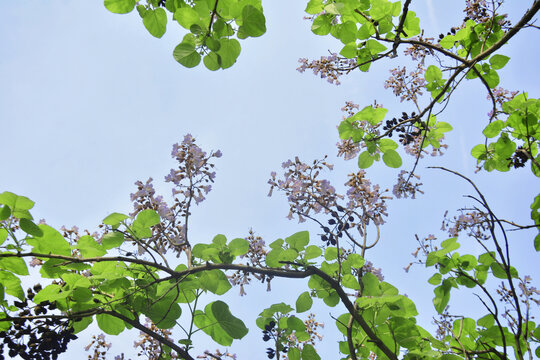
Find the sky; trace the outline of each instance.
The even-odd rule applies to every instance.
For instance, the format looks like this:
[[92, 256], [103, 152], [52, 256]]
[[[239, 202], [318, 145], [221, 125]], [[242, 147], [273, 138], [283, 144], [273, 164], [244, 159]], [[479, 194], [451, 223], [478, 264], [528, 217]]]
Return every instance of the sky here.
[[[303, 20], [305, 2], [281, 0], [263, 1], [268, 31], [262, 38], [242, 40], [242, 52], [234, 67], [213, 73], [202, 67], [186, 70], [172, 58], [172, 51], [184, 33], [171, 21], [162, 40], [154, 38], [145, 30], [136, 11], [126, 15], [108, 13], [101, 1], [87, 2], [69, 0], [25, 1], [4, 3], [0, 34], [0, 131], [3, 149], [0, 189], [27, 196], [36, 202], [33, 214], [55, 227], [76, 225], [93, 231], [110, 212], [131, 212], [130, 193], [135, 192], [133, 182], [153, 177], [158, 191], [168, 196], [171, 192], [162, 179], [176, 163], [169, 157], [173, 143], [179, 142], [190, 132], [204, 150], [221, 150], [224, 156], [216, 161], [217, 179], [207, 200], [192, 212], [191, 238], [205, 243], [221, 232], [230, 238], [245, 237], [251, 228], [268, 242], [308, 229], [315, 244], [320, 230], [312, 224], [286, 220], [288, 206], [284, 196], [267, 197], [270, 171], [280, 171], [281, 163], [296, 156], [307, 162], [327, 155], [336, 168], [328, 177], [339, 190], [347, 174], [357, 170], [356, 162], [336, 158], [337, 126], [342, 118], [341, 107], [349, 100], [366, 107], [375, 100], [389, 108], [391, 117], [414, 110], [411, 105], [402, 103], [383, 87], [389, 69], [405, 62], [404, 56], [374, 64], [370, 73], [355, 72], [341, 79], [341, 86], [332, 85], [308, 72], [302, 74], [297, 71], [299, 57], [313, 59], [340, 49], [337, 40], [311, 34], [309, 21]], [[449, 148], [445, 157], [422, 160], [419, 170], [426, 194], [415, 200], [391, 200], [387, 225], [383, 226], [381, 244], [366, 257], [383, 270], [386, 279], [414, 300], [422, 311], [418, 321], [429, 328], [434, 311], [431, 306], [432, 288], [426, 281], [431, 274], [418, 265], [407, 274], [402, 269], [413, 259], [409, 254], [416, 249], [415, 235], [440, 234], [442, 214], [472, 204], [461, 196], [473, 191], [464, 181], [426, 166], [441, 164], [471, 177], [483, 191], [496, 213], [519, 223], [530, 223], [528, 207], [539, 186], [527, 168], [504, 173], [475, 173], [475, 162], [469, 150], [482, 141], [481, 131], [486, 124], [489, 103], [479, 82], [470, 82], [461, 87], [439, 119], [451, 123], [455, 129], [446, 138]], [[245, 297], [236, 296], [238, 289], [231, 290], [229, 300], [233, 314], [245, 314], [246, 325], [251, 329], [247, 342], [232, 345], [239, 358], [264, 357], [264, 344], [254, 322], [256, 315], [271, 303], [286, 301], [294, 305], [296, 284], [276, 283], [271, 294], [254, 285]], [[500, 74], [504, 88], [529, 92], [531, 97], [538, 97], [540, 87], [534, 61], [538, 54], [534, 30], [528, 29], [516, 36], [502, 52], [512, 58]], [[435, 37], [462, 22], [461, 2], [415, 0], [410, 8], [418, 13], [427, 36]], [[540, 276], [537, 266], [538, 255], [532, 251], [532, 232], [514, 232], [511, 237], [516, 251], [511, 254], [525, 274]], [[329, 358], [337, 358], [334, 327], [328, 315], [340, 315], [339, 309], [317, 308], [326, 319], [325, 340], [317, 347]], [[367, 171], [372, 182], [391, 189], [397, 173], [378, 163]], [[506, 10], [513, 21], [530, 1], [513, 2]], [[61, 359], [83, 354], [87, 340], [78, 341]], [[457, 308], [471, 303], [472, 294], [454, 297], [450, 305]], [[112, 340], [114, 345], [111, 354], [130, 350], [131, 342]], [[201, 350], [217, 348], [209, 339], [201, 338]], [[479, 250], [464, 238], [464, 246], [474, 252]], [[411, 169], [412, 159], [405, 160], [404, 169]]]

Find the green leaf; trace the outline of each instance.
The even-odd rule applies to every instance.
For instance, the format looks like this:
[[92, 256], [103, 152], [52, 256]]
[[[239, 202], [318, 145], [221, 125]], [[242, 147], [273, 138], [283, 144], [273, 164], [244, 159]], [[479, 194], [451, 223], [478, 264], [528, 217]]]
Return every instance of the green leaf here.
[[348, 254], [347, 261], [350, 262], [351, 266], [357, 269], [359, 269], [364, 265], [365, 261], [365, 259], [359, 254], [353, 253], [349, 255]]
[[352, 42], [345, 45], [340, 52], [340, 55], [344, 56], [345, 58], [352, 59], [356, 57], [357, 55], [357, 46], [355, 42]]
[[34, 206], [34, 202], [28, 198], [23, 196], [19, 196], [13, 193], [7, 191], [0, 194], [0, 204], [7, 205], [11, 211], [12, 215], [17, 218], [22, 219], [22, 218], [33, 219], [28, 210]]
[[324, 15], [320, 15], [315, 18], [312, 24], [311, 29], [314, 34], [323, 36], [329, 34], [332, 26], [331, 20], [331, 16], [333, 17], [332, 15], [328, 14], [322, 14]]
[[420, 19], [415, 15], [417, 14], [413, 11], [409, 10], [407, 13], [404, 24], [403, 29], [406, 34], [407, 35], [402, 35], [403, 38], [409, 38], [417, 35], [421, 33], [421, 29], [419, 25]]
[[358, 158], [358, 164], [359, 168], [363, 169], [367, 169], [368, 168], [373, 164], [374, 160], [374, 159], [367, 150], [361, 153]]
[[299, 252], [302, 251], [309, 242], [309, 232], [307, 231], [302, 231], [294, 234], [290, 236], [285, 239], [286, 243], [290, 245], [290, 247], [294, 249]]
[[434, 289], [435, 297], [433, 300], [433, 303], [437, 312], [440, 314], [443, 312], [450, 299], [451, 282], [446, 278], [441, 285]]
[[241, 339], [247, 334], [248, 330], [242, 321], [231, 314], [227, 304], [221, 301], [216, 301], [216, 302], [208, 304], [203, 312], [199, 310], [195, 311], [193, 320], [195, 325], [204, 332], [212, 337], [212, 339], [222, 346], [231, 346], [233, 339]]
[[361, 26], [357, 33], [357, 38], [360, 40], [364, 40], [375, 34], [375, 29], [371, 22], [367, 22]]
[[484, 156], [486, 153], [486, 147], [484, 144], [480, 144], [473, 147], [473, 149], [471, 151], [471, 155], [475, 158], [481, 160], [482, 160]]
[[188, 30], [190, 29], [192, 25], [197, 24], [202, 20], [200, 16], [192, 7], [186, 6], [188, 7], [181, 7], [176, 10], [174, 14], [174, 17], [181, 26]]
[[72, 296], [73, 298], [76, 302], [87, 302], [91, 300], [92, 298], [92, 292], [89, 288], [83, 287], [78, 287], [73, 290]]
[[39, 227], [43, 233], [43, 235], [32, 238], [27, 239], [27, 243], [33, 247], [33, 252], [45, 254], [55, 254], [60, 255], [71, 256], [71, 248], [69, 244], [58, 231], [47, 225], [41, 224]]
[[433, 276], [432, 275], [428, 281], [428, 283], [432, 285], [436, 285], [440, 284], [442, 279], [442, 275], [439, 273], [435, 273]]
[[311, 245], [306, 248], [304, 256], [304, 259], [308, 260], [313, 259], [318, 257], [322, 254], [322, 250], [320, 247], [313, 245]]
[[308, 291], [301, 293], [296, 302], [296, 311], [297, 313], [301, 313], [307, 311], [312, 308], [313, 301]]
[[282, 302], [283, 303], [274, 304], [262, 311], [259, 315], [259, 316], [264, 317], [272, 317], [275, 313], [286, 314], [292, 311], [294, 309], [293, 308], [286, 304]]
[[113, 213], [109, 215], [103, 220], [104, 225], [109, 225], [114, 227], [119, 225], [124, 220], [129, 218], [129, 216], [119, 213]]
[[199, 53], [195, 49], [195, 45], [189, 42], [183, 42], [176, 46], [173, 52], [173, 56], [177, 62], [188, 68], [192, 68], [196, 66], [200, 63], [201, 57]]
[[284, 262], [294, 262], [298, 256], [298, 252], [294, 249], [290, 248], [288, 249], [286, 249], [281, 252], [279, 261]]
[[99, 328], [107, 334], [112, 335], [117, 335], [121, 333], [125, 328], [124, 321], [118, 318], [108, 314], [96, 314], [96, 318]]
[[6, 293], [10, 295], [14, 296], [21, 300], [24, 300], [25, 296], [20, 283], [21, 283], [20, 278], [16, 276], [10, 272], [4, 271], [0, 271], [0, 283], [3, 287]]
[[120, 232], [109, 232], [102, 237], [102, 244], [104, 249], [107, 250], [118, 247], [123, 244], [124, 240], [124, 235]]
[[331, 261], [337, 259], [338, 255], [338, 252], [336, 247], [329, 247], [325, 250], [325, 254], [324, 256], [327, 261]]
[[488, 138], [491, 138], [496, 136], [499, 135], [500, 131], [505, 127], [505, 125], [504, 121], [500, 120], [496, 120], [487, 125], [485, 129], [484, 129], [482, 133]]
[[5, 206], [0, 207], [0, 221], [8, 219], [11, 215], [11, 210], [8, 205], [3, 205]]
[[402, 160], [399, 154], [394, 150], [387, 150], [382, 156], [384, 163], [388, 166], [392, 168], [399, 168], [402, 164]]
[[506, 279], [507, 277], [507, 275], [502, 266], [497, 262], [492, 262], [490, 265], [490, 267], [494, 276], [500, 279]]
[[[16, 274], [25, 276], [29, 274], [25, 261], [21, 258], [17, 257], [2, 257], [0, 260], [0, 268], [6, 270]], [[4, 252], [1, 254], [13, 254], [8, 252]]]
[[441, 39], [439, 43], [444, 49], [449, 49], [453, 48], [456, 41], [455, 36], [453, 35], [448, 35]]
[[158, 8], [156, 9], [152, 9], [145, 12], [143, 19], [143, 23], [144, 25], [151, 35], [160, 39], [166, 31], [167, 19], [166, 11], [162, 8]]
[[241, 51], [241, 47], [239, 42], [235, 39], [221, 39], [220, 41], [221, 45], [220, 49], [216, 52], [221, 56], [221, 67], [224, 69], [231, 67], [236, 61]]
[[7, 230], [3, 228], [0, 228], [0, 245], [4, 243], [4, 242], [7, 238], [8, 234]]
[[267, 253], [265, 258], [265, 262], [268, 267], [280, 267], [284, 265], [278, 261], [282, 260], [281, 259], [281, 254], [282, 254], [284, 250], [280, 248], [276, 248]]
[[498, 74], [495, 70], [491, 69], [487, 72], [488, 73], [483, 74], [483, 77], [486, 82], [490, 88], [494, 88], [499, 84], [500, 80]]
[[123, 14], [131, 12], [135, 6], [136, 2], [136, 0], [104, 0], [104, 5], [110, 12], [119, 14]]
[[392, 140], [387, 138], [380, 139], [378, 143], [380, 151], [384, 153], [389, 150], [393, 150], [397, 149], [398, 146], [396, 142]]
[[145, 209], [137, 214], [137, 216], [132, 226], [149, 227], [154, 226], [160, 223], [160, 217], [156, 211], [151, 209]]
[[216, 53], [212, 51], [203, 58], [203, 62], [207, 69], [212, 70], [210, 71], [215, 71], [221, 68], [221, 64], [220, 66], [221, 61], [220, 56]]
[[317, 353], [314, 347], [310, 344], [304, 344], [302, 351], [301, 359], [304, 360], [319, 360], [321, 359], [319, 355]]
[[426, 71], [425, 75], [424, 76], [426, 81], [429, 83], [442, 79], [442, 72], [437, 66], [431, 65], [430, 65]]
[[502, 55], [496, 54], [492, 56], [489, 61], [491, 65], [492, 68], [498, 70], [498, 69], [502, 69], [508, 62], [510, 59], [509, 57]]
[[32, 220], [25, 218], [21, 219], [19, 224], [22, 230], [28, 234], [38, 237], [44, 236], [42, 231]]
[[100, 257], [106, 254], [107, 252], [103, 247], [103, 246], [97, 243], [92, 236], [86, 235], [80, 237], [75, 246], [74, 244], [74, 248], [79, 249], [83, 257], [87, 258], [94, 257]]
[[236, 238], [231, 241], [228, 245], [229, 249], [231, 250], [231, 254], [234, 256], [238, 256], [245, 255], [249, 250], [249, 243], [247, 240], [240, 238]]
[[313, 15], [317, 14], [322, 12], [324, 7], [323, 2], [322, 0], [310, 0], [307, 5], [305, 11], [307, 13]]
[[358, 121], [368, 121], [371, 125], [376, 125], [382, 121], [389, 109], [381, 108], [375, 108], [371, 105], [365, 107], [360, 111], [355, 114], [351, 119]]
[[63, 291], [64, 289], [60, 286], [56, 284], [50, 284], [38, 292], [35, 296], [33, 300], [34, 303], [39, 304], [45, 301], [54, 301], [66, 298], [71, 293], [68, 291]]
[[220, 326], [224, 329], [226, 333], [234, 339], [241, 339], [248, 333], [248, 329], [247, 329], [242, 321], [232, 315], [227, 304], [221, 301], [216, 301], [211, 304], [211, 310], [213, 315], [218, 322]]
[[227, 277], [221, 270], [216, 269], [202, 272], [199, 278], [201, 285], [204, 289], [209, 291], [218, 295], [222, 295], [228, 291], [232, 287]]
[[242, 11], [242, 25], [241, 27], [245, 34], [252, 37], [257, 37], [263, 35], [266, 31], [265, 18], [262, 12], [255, 7], [251, 5], [245, 5]]
[[345, 274], [342, 278], [342, 284], [344, 287], [356, 290], [360, 290], [360, 286], [356, 277], [351, 274]]
[[288, 358], [288, 360], [301, 360], [301, 355], [300, 350], [296, 347], [290, 347], [287, 354]]

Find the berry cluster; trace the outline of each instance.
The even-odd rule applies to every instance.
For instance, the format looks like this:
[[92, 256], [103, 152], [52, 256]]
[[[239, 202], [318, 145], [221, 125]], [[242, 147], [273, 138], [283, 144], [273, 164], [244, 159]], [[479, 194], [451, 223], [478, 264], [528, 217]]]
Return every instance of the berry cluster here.
[[69, 320], [60, 318], [41, 318], [27, 319], [27, 317], [37, 316], [46, 314], [50, 311], [56, 309], [56, 304], [53, 302], [45, 301], [33, 306], [29, 306], [28, 300], [32, 300], [37, 292], [41, 291], [41, 284], [36, 284], [33, 289], [29, 288], [27, 292], [27, 298], [23, 301], [15, 301], [14, 305], [21, 310], [18, 314], [18, 318], [14, 319], [11, 328], [7, 331], [0, 332], [0, 336], [3, 340], [0, 349], [0, 360], [4, 359], [4, 348], [7, 344], [8, 350], [8, 357], [14, 357], [19, 356], [24, 359], [48, 360], [53, 359], [57, 359], [59, 355], [67, 350], [67, 345], [71, 340], [78, 339], [73, 333], [73, 328], [69, 326]]
[[529, 158], [526, 151], [520, 146], [515, 152], [512, 156], [513, 157], [506, 159], [509, 160], [509, 167], [513, 166], [515, 168], [525, 167], [525, 163], [527, 162]]
[[[279, 351], [287, 353], [288, 347], [283, 345], [278, 341], [279, 337], [279, 334], [277, 334], [276, 323], [273, 319], [265, 326], [265, 330], [263, 330], [263, 341], [267, 342], [272, 339], [275, 341]], [[270, 359], [274, 358], [276, 355], [276, 351], [273, 347], [266, 348], [267, 357]]]
[[439, 33], [439, 39], [441, 40], [447, 35], [455, 35], [456, 33], [457, 28], [456, 27], [452, 27], [449, 33], [448, 31], [446, 35], [445, 35], [441, 33], [440, 35]]
[[402, 116], [398, 119], [394, 118], [391, 120], [387, 120], [383, 130], [389, 131], [388, 136], [392, 137], [394, 131], [399, 132], [399, 140], [403, 145], [407, 145], [415, 141], [416, 137], [420, 136], [427, 126], [426, 122], [418, 121], [413, 123], [408, 120], [413, 119], [417, 116], [415, 112], [412, 112], [410, 116], [405, 112], [402, 112]]
[[337, 243], [337, 239], [343, 237], [343, 232], [349, 229], [354, 226], [354, 222], [355, 218], [346, 211], [346, 209], [341, 206], [337, 205], [336, 210], [337, 208], [338, 212], [334, 211], [331, 212], [332, 218], [328, 220], [328, 224], [333, 228], [331, 229], [327, 226], [322, 226], [324, 233], [321, 237], [321, 240], [326, 243], [327, 246], [335, 246]]

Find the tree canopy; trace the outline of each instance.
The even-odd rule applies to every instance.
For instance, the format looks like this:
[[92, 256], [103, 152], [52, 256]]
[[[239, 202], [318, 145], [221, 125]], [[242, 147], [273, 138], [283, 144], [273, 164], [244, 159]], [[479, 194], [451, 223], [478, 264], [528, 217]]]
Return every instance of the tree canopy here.
[[[355, 72], [368, 72], [383, 62], [391, 74], [380, 81], [404, 104], [386, 108], [376, 101], [361, 105], [346, 100], [336, 134], [338, 156], [355, 162], [355, 170], [342, 180], [343, 189], [326, 177], [338, 165], [326, 159], [284, 159], [281, 171], [272, 171], [268, 180], [269, 196], [286, 195], [289, 219], [314, 223], [315, 232], [302, 229], [267, 242], [252, 230], [244, 237], [229, 238], [218, 230], [210, 243], [193, 237], [191, 226], [198, 205], [211, 195], [221, 150], [206, 150], [190, 133], [172, 147], [171, 156], [177, 164], [165, 178], [172, 191], [172, 197], [158, 193], [152, 179], [137, 182], [131, 197], [133, 211], [111, 212], [95, 232], [66, 228], [56, 229], [31, 215], [35, 203], [23, 194], [5, 191], [0, 194], [0, 280], [2, 356], [30, 359], [57, 359], [92, 323], [112, 337], [134, 328], [142, 334], [136, 344], [139, 356], [155, 359], [235, 359], [234, 349], [256, 325], [262, 335], [260, 357], [296, 360], [320, 359], [321, 334], [320, 309], [331, 312], [335, 331], [321, 341], [335, 347], [341, 359], [517, 359], [540, 357], [540, 326], [533, 321], [540, 302], [540, 292], [512, 259], [511, 251], [526, 251], [534, 262], [540, 249], [540, 194], [518, 201], [531, 215], [526, 219], [501, 218], [474, 178], [446, 167], [444, 155], [448, 146], [444, 139], [459, 121], [482, 122], [481, 142], [468, 150], [479, 172], [518, 174], [522, 169], [540, 178], [540, 101], [525, 91], [510, 91], [499, 86], [504, 68], [511, 59], [504, 51], [520, 31], [538, 31], [534, 22], [540, 3], [536, 0], [514, 20], [504, 13], [504, 0], [466, 0], [464, 19], [445, 34], [425, 34], [411, 0], [310, 0], [306, 7], [306, 21], [315, 35], [335, 37], [341, 48], [314, 60], [300, 58], [298, 72], [310, 71], [336, 85]], [[170, 21], [183, 27], [183, 39], [173, 50], [173, 59], [188, 69], [202, 64], [211, 71], [236, 67], [244, 39], [263, 36], [267, 29], [261, 0], [104, 0], [105, 9], [117, 14], [137, 12], [150, 35], [161, 39]], [[462, 209], [443, 218], [442, 235], [419, 234], [410, 247], [414, 257], [407, 268], [420, 263], [431, 273], [425, 289], [438, 315], [434, 327], [419, 321], [420, 306], [385, 279], [369, 255], [384, 239], [384, 224], [390, 222], [389, 202], [425, 196], [418, 169], [428, 155], [434, 156], [431, 167], [471, 187]], [[252, 320], [230, 310], [234, 298], [223, 296], [234, 287], [244, 296], [251, 282], [262, 282], [277, 300]], [[485, 119], [467, 119], [467, 108], [460, 119], [445, 118], [445, 111], [459, 89], [480, 82], [484, 93], [470, 103], [486, 99], [492, 108]], [[370, 171], [376, 166], [387, 166], [397, 177], [391, 192], [371, 182]], [[448, 307], [454, 297], [474, 293], [482, 310], [454, 313]], [[88, 346], [92, 359], [125, 355], [109, 354], [105, 335], [96, 335]], [[289, 287], [302, 290], [292, 303], [286, 296]], [[207, 350], [209, 341], [220, 347], [216, 352]], [[25, 289], [29, 273], [33, 285]], [[501, 198], [512, 189], [502, 189]], [[538, 182], [526, 182], [534, 189]]]

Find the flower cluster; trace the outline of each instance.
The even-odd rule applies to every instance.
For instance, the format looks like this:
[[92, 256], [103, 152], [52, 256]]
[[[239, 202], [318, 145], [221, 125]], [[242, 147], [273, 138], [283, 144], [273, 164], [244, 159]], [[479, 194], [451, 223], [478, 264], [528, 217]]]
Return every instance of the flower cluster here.
[[[419, 188], [423, 183], [418, 183], [413, 184], [411, 181], [413, 177], [418, 180], [421, 178], [417, 175], [409, 172], [403, 169], [398, 175], [398, 179], [396, 184], [394, 186], [392, 192], [396, 198], [408, 198], [409, 196], [414, 200], [417, 192], [423, 194], [424, 192]], [[404, 177], [408, 174], [407, 178]]]
[[466, 6], [463, 12], [465, 13], [468, 19], [471, 19], [479, 23], [487, 22], [490, 18], [489, 10], [487, 4], [487, 0], [465, 0]]
[[485, 232], [489, 229], [489, 221], [486, 214], [477, 210], [464, 213], [462, 212], [458, 217], [454, 216], [452, 220], [448, 217], [446, 212], [443, 220], [441, 230], [449, 232], [448, 233], [450, 237], [457, 237], [461, 231], [467, 231], [468, 235], [479, 240], [487, 240], [491, 238], [491, 236]]
[[187, 224], [192, 203], [198, 204], [205, 200], [206, 196], [211, 190], [211, 183], [215, 180], [214, 164], [210, 162], [210, 158], [218, 158], [222, 156], [219, 150], [208, 154], [197, 145], [193, 136], [188, 133], [180, 144], [174, 144], [171, 155], [178, 163], [178, 168], [174, 169], [165, 177], [165, 181], [175, 184], [172, 190], [173, 205], [168, 205], [161, 195], [157, 195], [152, 182], [152, 177], [145, 182], [136, 181], [137, 191], [131, 195], [131, 199], [134, 203], [134, 212], [130, 215], [135, 216], [143, 210], [148, 209], [156, 210], [162, 219], [162, 222], [154, 227], [154, 234], [152, 238], [145, 240], [145, 244], [138, 243], [139, 249], [143, 252], [151, 249], [163, 255], [169, 248], [179, 256], [189, 245], [187, 235]]
[[316, 321], [315, 314], [311, 313], [308, 316], [307, 320], [303, 320], [306, 327], [306, 332], [309, 336], [309, 338], [305, 340], [300, 340], [296, 337], [294, 333], [291, 333], [287, 338], [288, 343], [290, 347], [296, 347], [302, 349], [303, 344], [308, 344], [315, 345], [315, 341], [322, 341], [323, 337], [320, 333], [320, 328], [324, 328], [324, 323]]
[[[249, 234], [245, 239], [249, 242], [249, 249], [247, 253], [239, 257], [242, 258], [247, 258], [246, 265], [250, 266], [261, 267], [265, 266], [263, 259], [265, 259], [267, 252], [265, 248], [265, 243], [262, 237], [255, 235], [254, 231], [250, 229]], [[239, 285], [240, 287], [240, 296], [247, 295], [243, 286], [249, 284], [252, 276], [263, 283], [267, 282], [267, 291], [270, 291], [270, 284], [273, 277], [269, 275], [261, 274], [250, 274], [242, 271], [238, 271], [228, 277], [232, 286]]]
[[415, 70], [408, 73], [406, 67], [390, 69], [391, 77], [386, 80], [384, 86], [385, 89], [391, 88], [395, 96], [400, 97], [400, 101], [411, 101], [417, 104], [418, 96], [424, 95], [422, 91], [425, 87], [426, 82], [423, 76], [425, 69], [421, 61]]
[[[353, 141], [351, 138], [339, 140], [341, 141], [336, 144], [338, 151], [337, 156], [342, 156], [346, 160], [350, 160], [356, 158], [361, 149], [366, 147], [365, 141], [357, 142]], [[352, 124], [366, 133], [376, 137], [380, 135], [380, 131], [379, 130], [380, 124], [373, 125], [368, 121], [362, 120], [360, 121], [356, 121]], [[360, 106], [348, 100], [343, 108], [340, 109], [345, 113], [342, 120], [345, 120], [355, 115]], [[382, 108], [382, 104], [378, 104], [376, 100], [372, 106], [374, 108]]]
[[347, 208], [354, 214], [361, 219], [356, 226], [360, 234], [363, 236], [365, 232], [365, 228], [372, 220], [375, 225], [381, 225], [385, 222], [383, 218], [388, 215], [387, 212], [386, 200], [392, 197], [382, 195], [388, 190], [381, 191], [380, 186], [376, 184], [372, 186], [371, 181], [365, 177], [366, 173], [364, 170], [360, 170], [356, 173], [349, 174], [349, 180], [344, 184], [349, 187], [346, 193], [348, 199]]
[[312, 69], [315, 75], [320, 75], [322, 79], [326, 78], [329, 83], [337, 85], [341, 85], [338, 79], [341, 75], [347, 74], [358, 66], [356, 59], [348, 59], [343, 57], [339, 57], [336, 53], [331, 53], [331, 56], [321, 56], [320, 60], [313, 60], [310, 62], [305, 58], [301, 58], [297, 61], [301, 64], [296, 70], [302, 73], [307, 69]]
[[93, 346], [93, 354], [88, 356], [88, 360], [106, 360], [106, 354], [110, 349], [113, 344], [106, 342], [105, 335], [101, 334], [97, 336], [93, 335], [92, 337], [92, 341], [85, 347], [85, 351], [89, 351]]
[[288, 160], [282, 164], [282, 168], [286, 170], [283, 179], [276, 180], [277, 173], [271, 172], [271, 178], [268, 182], [271, 186], [268, 196], [271, 196], [274, 188], [284, 192], [287, 196], [290, 206], [288, 218], [292, 219], [295, 213], [298, 217], [299, 222], [304, 222], [305, 218], [323, 211], [326, 213], [330, 212], [330, 208], [334, 206], [338, 198], [343, 198], [343, 196], [336, 194], [335, 188], [331, 186], [329, 181], [325, 179], [317, 179], [323, 167], [332, 170], [333, 166], [325, 161], [326, 158], [321, 160], [315, 160], [311, 166], [301, 162], [297, 156], [294, 161]]
[[172, 157], [176, 159], [180, 165], [178, 169], [171, 169], [170, 174], [165, 177], [165, 181], [174, 183], [177, 187], [172, 190], [174, 196], [181, 194], [187, 199], [193, 199], [198, 204], [205, 200], [205, 196], [211, 189], [210, 183], [214, 181], [216, 173], [210, 170], [215, 166], [208, 161], [213, 157], [218, 158], [222, 156], [221, 150], [208, 154], [195, 144], [195, 140], [190, 134], [186, 134], [181, 144], [174, 144], [173, 149], [171, 153]]
[[235, 353], [231, 353], [227, 351], [223, 352], [218, 349], [215, 349], [217, 350], [213, 353], [208, 350], [204, 350], [206, 351], [201, 355], [198, 355], [197, 358], [199, 359], [210, 360], [214, 360], [218, 359], [223, 360], [225, 356], [226, 357], [227, 357], [234, 360], [238, 359]]
[[343, 156], [344, 160], [348, 160], [355, 159], [360, 151], [361, 149], [360, 143], [356, 142], [353, 141], [352, 138], [347, 138], [349, 139], [342, 140], [336, 144], [338, 151], [337, 156]]
[[[418, 258], [418, 254], [421, 252], [424, 257], [427, 257], [428, 254], [433, 251], [436, 251], [437, 248], [432, 243], [438, 239], [432, 234], [430, 234], [422, 239], [415, 235], [417, 242], [418, 240], [419, 245], [416, 249], [411, 255], [416, 259]], [[419, 261], [414, 261], [409, 263], [406, 267], [404, 267], [405, 272], [409, 272], [412, 265], [416, 263], [421, 264], [425, 263], [421, 260], [417, 260]]]
[[520, 92], [516, 91], [510, 91], [505, 89], [501, 87], [497, 87], [492, 89], [490, 94], [487, 95], [487, 99], [489, 100], [493, 99], [490, 97], [492, 96], [495, 103], [496, 109], [491, 109], [488, 115], [490, 119], [498, 115], [498, 113], [502, 112], [502, 104], [511, 100]]
[[371, 261], [366, 261], [362, 268], [362, 270], [364, 273], [368, 273], [368, 272], [374, 275], [378, 278], [379, 281], [384, 281], [384, 276], [382, 273], [382, 269], [380, 268], [375, 267]]
[[[271, 195], [274, 189], [285, 192], [290, 205], [288, 218], [292, 219], [295, 214], [302, 223], [308, 218], [318, 223], [324, 231], [320, 238], [328, 245], [337, 245], [337, 240], [345, 234], [352, 242], [357, 244], [348, 231], [355, 228], [361, 236], [366, 236], [366, 227], [372, 222], [377, 226], [384, 224], [384, 218], [387, 214], [386, 200], [392, 198], [384, 195], [387, 190], [381, 191], [379, 185], [374, 185], [367, 179], [363, 170], [348, 175], [349, 179], [345, 184], [347, 188], [345, 195], [339, 194], [328, 180], [320, 180], [318, 176], [324, 167], [332, 169], [331, 165], [322, 160], [315, 160], [312, 165], [307, 165], [296, 158], [294, 162], [290, 160], [282, 164], [285, 170], [284, 179], [277, 179], [276, 173], [272, 172], [269, 182], [271, 186], [269, 196]], [[321, 213], [328, 214], [332, 217], [328, 221], [328, 226], [314, 216]], [[346, 201], [345, 205], [339, 205], [338, 201]]]
[[[139, 348], [138, 355], [139, 357], [144, 356], [149, 360], [161, 360], [166, 352], [168, 359], [177, 359], [179, 358], [178, 354], [167, 347], [157, 340], [151, 337], [147, 334], [141, 331], [139, 336], [139, 340], [134, 342], [134, 347]], [[168, 329], [160, 329], [148, 319], [146, 319], [145, 326], [153, 332], [158, 334], [174, 343], [174, 340], [169, 336], [173, 333]]]
[[[428, 47], [414, 44], [403, 51], [406, 56], [410, 56], [413, 61], [419, 61], [423, 66], [425, 63], [425, 58], [429, 55], [434, 55], [434, 50]], [[411, 40], [434, 45], [433, 44], [434, 38], [424, 38], [422, 29], [422, 34], [417, 37], [413, 37]]]

